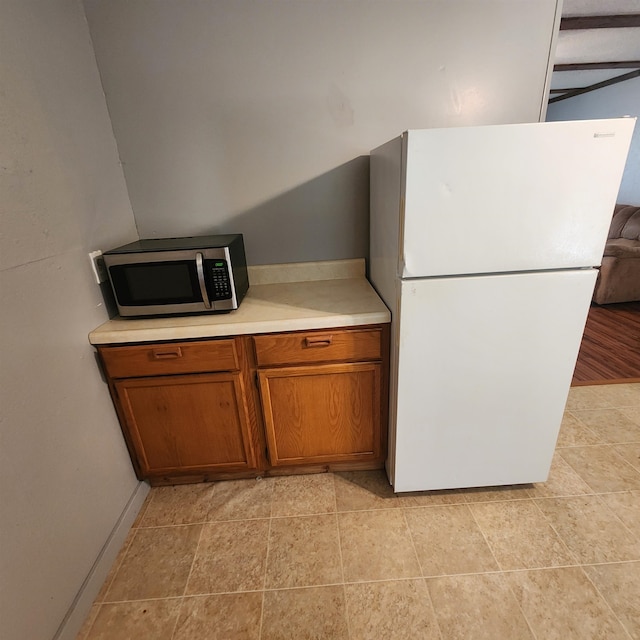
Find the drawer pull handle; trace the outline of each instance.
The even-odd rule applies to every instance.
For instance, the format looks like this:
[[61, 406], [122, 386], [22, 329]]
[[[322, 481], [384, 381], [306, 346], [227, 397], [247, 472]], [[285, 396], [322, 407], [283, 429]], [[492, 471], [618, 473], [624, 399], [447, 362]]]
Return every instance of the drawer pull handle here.
[[306, 347], [319, 347], [330, 346], [332, 343], [332, 336], [331, 335], [327, 336], [305, 337], [305, 343]]
[[182, 356], [181, 347], [176, 347], [171, 349], [154, 349], [152, 352], [153, 358], [157, 360], [174, 359], [181, 358]]

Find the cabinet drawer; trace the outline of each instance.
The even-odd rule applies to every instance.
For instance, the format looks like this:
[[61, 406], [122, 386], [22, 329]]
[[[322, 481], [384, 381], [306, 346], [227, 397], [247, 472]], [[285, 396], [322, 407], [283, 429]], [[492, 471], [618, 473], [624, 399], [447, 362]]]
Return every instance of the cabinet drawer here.
[[119, 378], [204, 372], [235, 371], [240, 368], [237, 348], [234, 339], [200, 342], [180, 342], [161, 344], [98, 348], [108, 374], [112, 378]]
[[382, 356], [381, 339], [381, 329], [365, 329], [361, 330], [333, 330], [263, 335], [253, 336], [258, 366], [267, 366], [271, 365], [343, 361], [380, 360]]

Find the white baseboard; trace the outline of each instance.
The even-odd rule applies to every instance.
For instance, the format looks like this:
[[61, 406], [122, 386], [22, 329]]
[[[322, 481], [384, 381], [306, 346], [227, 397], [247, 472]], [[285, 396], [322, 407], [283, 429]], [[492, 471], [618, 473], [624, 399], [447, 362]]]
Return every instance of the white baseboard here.
[[110, 570], [117, 557], [150, 489], [149, 485], [140, 481], [127, 503], [123, 511], [80, 589], [54, 637], [53, 640], [75, 640], [86, 618], [89, 614], [92, 604], [99, 593]]

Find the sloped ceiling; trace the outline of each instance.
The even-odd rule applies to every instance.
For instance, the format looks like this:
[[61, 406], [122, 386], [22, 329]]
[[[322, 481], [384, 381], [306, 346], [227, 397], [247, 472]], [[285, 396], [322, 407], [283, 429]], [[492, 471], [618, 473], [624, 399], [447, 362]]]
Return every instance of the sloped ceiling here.
[[554, 102], [640, 76], [640, 0], [564, 0], [551, 85], [550, 102]]

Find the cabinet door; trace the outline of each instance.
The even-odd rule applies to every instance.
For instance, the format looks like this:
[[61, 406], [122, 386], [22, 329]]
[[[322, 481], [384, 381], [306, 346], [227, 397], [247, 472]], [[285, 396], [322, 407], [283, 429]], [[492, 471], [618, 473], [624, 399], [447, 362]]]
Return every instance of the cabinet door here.
[[249, 414], [240, 373], [207, 374], [128, 379], [116, 381], [115, 388], [143, 475], [152, 475], [191, 471], [234, 471], [256, 467], [249, 431]]
[[346, 461], [371, 461], [381, 456], [380, 428], [381, 422], [381, 365], [377, 363], [344, 364], [266, 369], [258, 372], [270, 461], [273, 466]]

